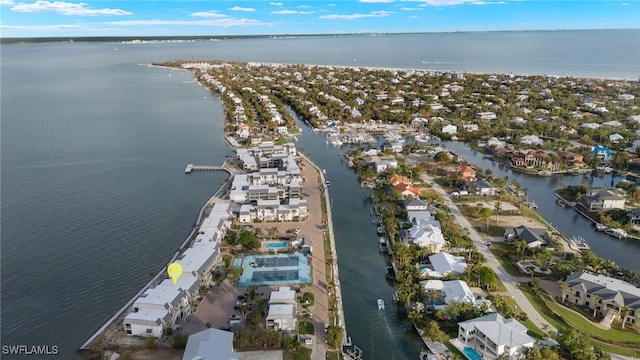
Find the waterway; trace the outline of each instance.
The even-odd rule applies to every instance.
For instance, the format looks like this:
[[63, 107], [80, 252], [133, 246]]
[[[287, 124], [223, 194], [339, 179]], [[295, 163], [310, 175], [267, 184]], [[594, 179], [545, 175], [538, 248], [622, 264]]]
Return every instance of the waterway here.
[[[313, 133], [298, 120], [298, 126], [303, 129], [297, 144], [310, 159], [321, 168], [326, 170], [326, 179], [332, 184], [329, 188], [339, 265], [347, 334], [352, 338], [353, 343], [364, 351], [363, 359], [416, 359], [420, 350], [421, 341], [416, 332], [411, 328], [404, 312], [393, 303], [392, 296], [395, 291], [393, 285], [385, 279], [385, 269], [390, 264], [388, 256], [379, 252], [376, 228], [371, 221], [371, 212], [374, 203], [367, 198], [368, 190], [361, 188], [357, 174], [347, 166], [341, 155], [346, 149], [326, 145], [326, 133]], [[377, 298], [383, 299], [386, 305], [385, 310], [378, 310]]]
[[484, 169], [490, 169], [495, 177], [508, 177], [509, 181], [516, 180], [523, 188], [527, 188], [529, 201], [534, 201], [538, 207], [537, 212], [567, 237], [579, 236], [585, 239], [594, 253], [605, 259], [611, 259], [618, 265], [640, 273], [640, 264], [637, 260], [640, 253], [640, 240], [621, 240], [596, 231], [591, 222], [571, 208], [559, 206], [553, 191], [561, 187], [561, 181], [566, 185], [580, 185], [584, 176], [589, 187], [611, 187], [618, 183], [623, 178], [608, 174], [602, 178], [588, 174], [584, 175], [566, 176], [562, 179], [558, 176], [543, 177], [525, 174], [514, 171], [505, 166], [486, 158], [481, 154], [472, 149], [464, 143], [447, 141], [442, 143], [443, 146], [465, 157], [471, 164], [475, 164]]

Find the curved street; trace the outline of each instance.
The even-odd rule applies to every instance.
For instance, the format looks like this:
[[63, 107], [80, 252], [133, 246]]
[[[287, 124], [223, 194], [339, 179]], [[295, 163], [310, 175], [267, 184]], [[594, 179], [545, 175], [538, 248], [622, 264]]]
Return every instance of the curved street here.
[[432, 184], [432, 188], [443, 197], [452, 214], [460, 225], [468, 230], [470, 238], [472, 239], [479, 253], [483, 255], [486, 260], [488, 266], [492, 268], [495, 272], [522, 311], [526, 313], [528, 317], [535, 325], [541, 329], [548, 327], [548, 331], [556, 331], [558, 330], [544, 319], [531, 304], [517, 286], [518, 283], [509, 275], [486, 245], [486, 240], [481, 237], [451, 199], [448, 193], [428, 175], [423, 173], [421, 176], [424, 182]]

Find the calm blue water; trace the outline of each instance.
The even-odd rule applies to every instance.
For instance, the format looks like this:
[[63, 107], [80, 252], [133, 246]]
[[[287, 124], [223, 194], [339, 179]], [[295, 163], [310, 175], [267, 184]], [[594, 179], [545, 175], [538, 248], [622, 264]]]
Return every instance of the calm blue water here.
[[465, 347], [463, 350], [464, 354], [471, 360], [480, 360], [483, 358], [482, 355], [472, 348], [468, 347]]
[[280, 242], [275, 241], [277, 242], [266, 242], [265, 244], [265, 248], [270, 249], [278, 249], [287, 248], [288, 246], [288, 242], [284, 241]]
[[[63, 358], [74, 358], [76, 349], [151, 277], [164, 266], [191, 229], [201, 206], [226, 178], [224, 173], [204, 172], [185, 175], [183, 170], [187, 163], [219, 165], [231, 151], [220, 135], [223, 130], [221, 103], [202, 99], [211, 95], [197, 85], [183, 82], [192, 80], [191, 73], [148, 67], [149, 62], [177, 59], [209, 59], [459, 70], [481, 72], [546, 74], [637, 79], [640, 74], [639, 30], [619, 31], [595, 31], [410, 35], [231, 41], [132, 45], [97, 43], [72, 43], [4, 46], [0, 49], [1, 183], [1, 345], [59, 345]], [[323, 138], [305, 132], [299, 142], [327, 173], [333, 197], [340, 266], [349, 334], [365, 351], [365, 359], [414, 358], [420, 346], [416, 336], [391, 308], [379, 313], [374, 300], [381, 297], [390, 305], [393, 288], [383, 280], [387, 260], [377, 251], [377, 236], [368, 216], [370, 206], [354, 175], [340, 162], [338, 149], [326, 149]], [[621, 250], [610, 258], [627, 256], [630, 252]]]

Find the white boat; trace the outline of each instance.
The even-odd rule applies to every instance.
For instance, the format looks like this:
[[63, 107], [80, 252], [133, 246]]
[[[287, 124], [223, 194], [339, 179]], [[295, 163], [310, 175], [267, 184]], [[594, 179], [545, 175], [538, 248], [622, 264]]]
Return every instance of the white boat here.
[[628, 234], [623, 229], [615, 228], [609, 228], [604, 231], [605, 233], [614, 237], [621, 238], [627, 238], [628, 236]]
[[596, 230], [599, 231], [604, 231], [608, 229], [609, 228], [604, 225], [600, 223], [597, 223], [596, 226]]
[[423, 143], [429, 142], [431, 140], [431, 136], [427, 133], [420, 133], [415, 136], [415, 140], [418, 142]]
[[384, 228], [380, 226], [381, 227], [377, 227], [377, 232], [381, 234], [385, 233], [384, 232]]
[[383, 300], [382, 299], [378, 299], [377, 302], [378, 308], [379, 310], [383, 310], [385, 309], [385, 305]]

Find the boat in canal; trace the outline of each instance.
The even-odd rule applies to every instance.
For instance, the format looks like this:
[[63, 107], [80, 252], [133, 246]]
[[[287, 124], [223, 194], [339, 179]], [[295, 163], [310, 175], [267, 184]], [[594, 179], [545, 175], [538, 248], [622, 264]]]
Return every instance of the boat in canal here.
[[625, 230], [617, 228], [609, 228], [604, 231], [604, 232], [609, 235], [620, 239], [624, 238], [628, 238], [629, 236]]
[[384, 310], [385, 308], [385, 304], [383, 300], [382, 299], [378, 299], [377, 301], [377, 305], [379, 310]]

